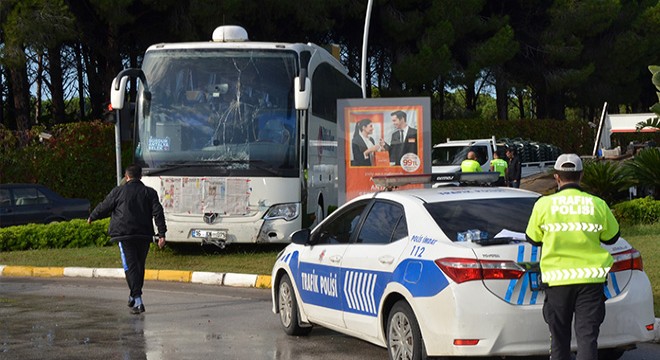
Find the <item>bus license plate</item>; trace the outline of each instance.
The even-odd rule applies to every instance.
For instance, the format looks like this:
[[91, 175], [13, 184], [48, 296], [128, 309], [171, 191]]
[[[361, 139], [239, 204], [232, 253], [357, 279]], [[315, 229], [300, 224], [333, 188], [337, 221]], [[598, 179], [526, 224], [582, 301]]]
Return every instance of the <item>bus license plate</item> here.
[[226, 231], [216, 230], [192, 230], [192, 237], [195, 238], [208, 238], [226, 240]]

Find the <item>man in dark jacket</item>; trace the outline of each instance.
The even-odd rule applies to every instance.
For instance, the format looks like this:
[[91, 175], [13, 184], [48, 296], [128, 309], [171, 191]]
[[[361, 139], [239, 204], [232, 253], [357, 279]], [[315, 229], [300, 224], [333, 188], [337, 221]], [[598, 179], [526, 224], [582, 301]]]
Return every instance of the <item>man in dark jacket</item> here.
[[399, 110], [391, 113], [391, 119], [395, 130], [392, 134], [390, 143], [388, 144], [381, 140], [380, 144], [385, 150], [389, 151], [390, 158], [390, 162], [399, 167], [402, 156], [408, 153], [417, 154], [418, 148], [417, 130], [408, 125], [406, 112]]
[[128, 304], [133, 314], [138, 314], [145, 311], [141, 296], [144, 282], [146, 258], [149, 250], [150, 244], [155, 234], [153, 224], [155, 220], [158, 232], [158, 245], [161, 249], [165, 244], [166, 225], [162, 206], [159, 201], [157, 193], [154, 189], [146, 186], [141, 182], [142, 168], [136, 165], [132, 165], [127, 168], [125, 173], [126, 183], [113, 189], [107, 196], [92, 212], [87, 222], [111, 216], [110, 224], [108, 231], [112, 241], [118, 242], [126, 278], [130, 292]]
[[509, 163], [507, 169], [507, 181], [509, 187], [518, 188], [520, 187], [521, 175], [521, 164], [520, 159], [515, 148], [509, 148], [506, 150], [506, 154], [509, 160]]

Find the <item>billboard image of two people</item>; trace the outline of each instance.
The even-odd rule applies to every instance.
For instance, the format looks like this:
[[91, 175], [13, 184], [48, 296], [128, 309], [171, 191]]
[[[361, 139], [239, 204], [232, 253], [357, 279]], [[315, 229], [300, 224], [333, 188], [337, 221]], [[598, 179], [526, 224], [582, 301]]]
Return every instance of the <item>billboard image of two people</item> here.
[[344, 159], [345, 166], [340, 171], [340, 176], [343, 169], [343, 184], [347, 200], [363, 193], [377, 191], [370, 177], [382, 175], [421, 174], [430, 170], [430, 164], [425, 164], [430, 151], [430, 102], [428, 98], [409, 98], [381, 99], [358, 99], [342, 100], [338, 102], [340, 118], [339, 122], [339, 157]]

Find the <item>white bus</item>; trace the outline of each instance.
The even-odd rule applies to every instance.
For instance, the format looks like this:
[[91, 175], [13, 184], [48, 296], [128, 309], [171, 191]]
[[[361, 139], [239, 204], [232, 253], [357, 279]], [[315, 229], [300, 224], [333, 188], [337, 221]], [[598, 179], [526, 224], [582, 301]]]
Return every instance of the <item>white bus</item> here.
[[125, 69], [114, 80], [111, 92], [112, 106], [118, 110], [124, 106], [127, 82], [132, 77], [139, 78], [135, 106], [134, 161], [143, 167], [143, 183], [157, 190], [165, 210], [169, 242], [189, 242], [224, 246], [231, 243], [285, 243], [294, 230], [313, 225], [338, 205], [336, 99], [361, 98], [361, 89], [338, 60], [323, 48], [314, 44], [250, 42], [245, 29], [235, 26], [223, 26], [216, 29], [210, 42], [156, 44], [147, 49], [141, 69]]

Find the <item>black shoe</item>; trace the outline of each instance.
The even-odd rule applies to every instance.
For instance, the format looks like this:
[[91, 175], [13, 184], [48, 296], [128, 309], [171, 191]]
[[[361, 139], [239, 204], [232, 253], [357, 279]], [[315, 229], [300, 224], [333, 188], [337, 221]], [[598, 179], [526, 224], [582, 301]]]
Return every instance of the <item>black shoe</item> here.
[[133, 314], [139, 314], [145, 312], [145, 308], [143, 304], [142, 304], [138, 306], [136, 306], [131, 308], [130, 312]]
[[127, 304], [127, 306], [131, 308], [134, 307], [135, 303], [135, 299], [131, 297], [130, 296]]

